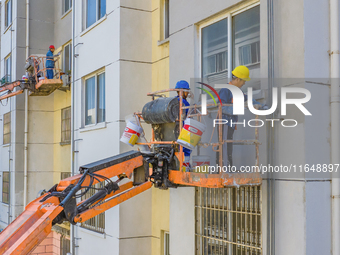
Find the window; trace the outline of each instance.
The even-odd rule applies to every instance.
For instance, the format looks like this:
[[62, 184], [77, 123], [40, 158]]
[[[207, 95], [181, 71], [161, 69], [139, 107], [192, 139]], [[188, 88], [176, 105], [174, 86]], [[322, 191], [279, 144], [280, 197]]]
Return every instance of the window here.
[[165, 232], [164, 230], [163, 235], [163, 254], [166, 255], [170, 255], [170, 245], [169, 232]]
[[169, 36], [169, 0], [163, 0], [161, 14], [161, 40], [164, 40], [168, 38]]
[[61, 235], [60, 240], [60, 255], [68, 255], [70, 251], [70, 239], [66, 237], [63, 235]]
[[239, 61], [240, 65], [248, 65], [261, 62], [260, 61], [260, 46], [259, 42], [255, 42], [244, 46], [241, 46], [239, 49]]
[[72, 0], [63, 0], [63, 14], [64, 14], [69, 10], [71, 9], [72, 5]]
[[235, 50], [234, 59], [234, 66], [243, 65], [249, 66], [260, 62], [260, 10], [259, 6], [253, 8], [234, 16], [233, 19], [233, 29], [234, 33], [233, 38], [234, 52]]
[[105, 16], [106, 12], [106, 0], [86, 0], [86, 28], [90, 27], [93, 24], [98, 20]]
[[10, 112], [3, 115], [3, 144], [9, 144], [11, 141], [11, 114]]
[[61, 144], [70, 144], [71, 140], [71, 107], [68, 107], [61, 110]]
[[72, 45], [71, 43], [64, 46], [63, 55], [63, 70], [65, 74], [71, 74], [71, 70], [72, 52]]
[[[106, 232], [105, 231], [105, 212], [102, 213], [88, 220], [83, 223], [81, 223], [81, 227], [97, 232], [102, 233]], [[95, 189], [90, 189], [82, 198], [82, 200], [87, 199], [94, 195], [96, 191]], [[104, 186], [104, 182], [100, 182], [102, 183], [97, 183], [95, 186], [95, 188], [103, 188]]]
[[242, 186], [238, 188], [221, 188], [217, 189], [196, 187], [195, 201], [196, 227], [195, 226], [196, 240], [196, 255], [209, 254], [262, 254], [261, 225], [261, 208], [262, 210], [261, 186], [252, 186], [248, 187]]
[[[248, 66], [253, 77], [260, 76], [259, 70], [260, 70], [260, 6], [256, 6], [245, 11], [235, 14], [236, 15], [229, 14], [229, 16], [212, 24], [202, 27], [201, 32], [201, 56], [202, 78], [209, 82], [222, 80], [227, 78], [231, 78], [231, 74], [229, 71], [239, 65], [244, 65]], [[228, 50], [233, 50], [229, 54]]]
[[202, 29], [202, 68], [203, 77], [219, 73], [226, 72], [228, 68], [228, 60], [227, 56], [228, 46], [228, 22], [227, 18], [226, 18]]
[[105, 73], [100, 73], [85, 80], [85, 125], [98, 124], [96, 123], [105, 122]]
[[7, 172], [3, 172], [3, 176], [2, 191], [2, 202], [8, 204], [9, 204], [9, 174], [11, 173]]
[[11, 26], [12, 20], [12, 0], [8, 0], [5, 4], [5, 25], [6, 29], [10, 24]]
[[69, 172], [61, 172], [61, 180], [65, 179], [71, 176], [71, 173]]
[[11, 55], [9, 55], [9, 56], [5, 58], [5, 82], [7, 83], [11, 82]]

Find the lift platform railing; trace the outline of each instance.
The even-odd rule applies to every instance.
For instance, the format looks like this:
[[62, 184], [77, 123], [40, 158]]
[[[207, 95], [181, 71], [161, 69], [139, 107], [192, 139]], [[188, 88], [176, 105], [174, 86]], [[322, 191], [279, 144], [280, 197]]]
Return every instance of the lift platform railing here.
[[59, 56], [53, 57], [57, 59], [55, 61], [53, 58], [54, 64], [55, 62], [54, 68], [47, 68], [46, 65], [46, 61], [47, 57], [46, 56], [42, 56], [32, 55], [28, 58], [27, 62], [31, 61], [31, 66], [33, 63], [34, 71], [34, 76], [37, 83], [39, 82], [39, 77], [45, 77], [43, 78], [47, 79], [47, 70], [52, 70], [54, 74], [53, 79], [61, 79], [61, 75], [63, 74], [60, 68], [59, 67]]
[[[7, 79], [2, 79], [5, 81], [1, 81], [0, 92], [4, 92], [0, 97], [0, 101], [23, 93], [24, 89], [27, 89], [32, 92], [32, 95], [41, 96], [45, 96], [50, 94], [57, 89], [61, 87], [63, 83], [60, 76], [64, 74], [59, 67], [59, 62], [55, 61], [55, 68], [46, 68], [46, 56], [31, 55], [26, 61], [26, 67], [25, 65], [26, 73], [27, 77], [22, 79], [11, 82]], [[52, 70], [54, 75], [52, 79], [47, 79], [47, 70]], [[58, 61], [59, 57], [56, 57]], [[18, 87], [20, 89], [14, 89]]]

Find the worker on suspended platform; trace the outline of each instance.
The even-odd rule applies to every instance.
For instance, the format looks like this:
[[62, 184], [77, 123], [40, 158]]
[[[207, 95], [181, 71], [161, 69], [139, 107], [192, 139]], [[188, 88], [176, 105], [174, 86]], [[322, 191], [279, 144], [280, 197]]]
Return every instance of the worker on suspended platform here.
[[[233, 140], [234, 131], [237, 130], [236, 124], [232, 125], [231, 123], [236, 123], [238, 120], [238, 116], [233, 114], [233, 106], [222, 106], [222, 119], [226, 119], [229, 123], [223, 128], [222, 133], [223, 140]], [[232, 79], [228, 84], [241, 88], [246, 82], [251, 80], [249, 76], [249, 69], [245, 66], [241, 65], [237, 67], [232, 71]], [[223, 165], [233, 167], [233, 162], [232, 157], [233, 145], [232, 143], [223, 143], [222, 151], [223, 157]], [[223, 104], [233, 104], [233, 95], [231, 91], [226, 88], [222, 88], [219, 93], [219, 95]], [[263, 110], [267, 110], [268, 106], [257, 101], [253, 99], [254, 108]], [[244, 93], [244, 101], [248, 101], [248, 96]]]
[[[185, 171], [190, 171], [190, 158], [191, 150], [187, 148], [183, 147], [183, 151], [185, 158], [183, 163], [183, 167], [185, 167]], [[190, 87], [188, 82], [184, 80], [181, 80], [176, 83], [175, 89], [185, 89], [190, 90]], [[190, 106], [189, 102], [186, 100], [189, 94], [189, 91], [183, 91], [182, 94], [182, 104], [185, 106]], [[188, 114], [188, 109], [184, 109], [186, 110], [179, 114], [182, 114], [182, 122], [183, 120], [182, 127]], [[178, 91], [177, 90], [178, 97], [177, 95], [179, 101], [180, 100], [179, 96], [180, 92]]]
[[60, 51], [57, 55], [53, 55], [55, 49], [54, 45], [50, 45], [49, 48], [49, 50], [46, 55], [46, 75], [47, 79], [53, 79], [54, 77], [54, 70], [53, 70], [55, 66], [55, 62], [54, 57], [56, 57], [60, 55]]

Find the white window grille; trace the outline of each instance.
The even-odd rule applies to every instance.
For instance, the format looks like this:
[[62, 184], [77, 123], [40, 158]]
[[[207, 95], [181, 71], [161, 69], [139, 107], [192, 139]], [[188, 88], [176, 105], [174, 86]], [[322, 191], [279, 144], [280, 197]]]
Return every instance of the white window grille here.
[[195, 198], [196, 228], [196, 255], [241, 254], [262, 255], [262, 234], [261, 225], [262, 205], [261, 186], [246, 186], [237, 188], [233, 187], [229, 188], [215, 189], [197, 187]]

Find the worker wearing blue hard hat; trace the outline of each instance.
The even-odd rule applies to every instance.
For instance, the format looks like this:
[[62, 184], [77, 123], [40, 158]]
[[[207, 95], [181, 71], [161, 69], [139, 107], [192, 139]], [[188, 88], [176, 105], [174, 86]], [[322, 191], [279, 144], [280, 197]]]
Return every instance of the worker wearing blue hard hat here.
[[[184, 80], [181, 80], [176, 83], [175, 89], [185, 89], [190, 90], [189, 84], [188, 82]], [[185, 106], [190, 106], [190, 105], [186, 99], [187, 99], [189, 92], [190, 91], [183, 91], [182, 94], [182, 99], [183, 99], [182, 101]], [[186, 109], [186, 114], [188, 113], [188, 109]], [[177, 91], [178, 96], [179, 98], [179, 91]]]
[[[190, 167], [190, 158], [191, 150], [184, 147], [183, 146], [183, 151], [185, 158], [183, 165], [186, 169], [186, 171], [189, 171]], [[190, 87], [188, 82], [184, 80], [181, 80], [176, 83], [175, 89], [185, 89], [190, 90]], [[186, 100], [188, 96], [189, 92], [190, 91], [182, 91], [182, 103], [186, 106], [190, 106], [189, 102]], [[184, 121], [188, 113], [188, 109], [185, 109], [185, 115], [183, 111], [182, 116], [182, 121]], [[178, 91], [177, 90], [178, 97], [177, 95], [179, 101], [179, 96], [180, 92]]]

